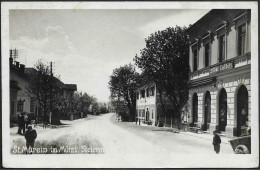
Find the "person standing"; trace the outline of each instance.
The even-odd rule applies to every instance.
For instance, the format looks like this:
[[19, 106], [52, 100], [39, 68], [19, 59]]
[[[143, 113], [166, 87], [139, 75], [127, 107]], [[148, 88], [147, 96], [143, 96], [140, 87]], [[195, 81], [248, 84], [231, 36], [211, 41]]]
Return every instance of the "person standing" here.
[[29, 123], [29, 118], [27, 114], [24, 115], [25, 129], [29, 128], [28, 127]]
[[23, 112], [19, 114], [18, 119], [18, 134], [23, 135], [21, 134], [25, 134], [25, 125], [24, 116], [24, 112]]
[[37, 137], [37, 133], [35, 129], [32, 129], [32, 125], [30, 124], [29, 123], [28, 128], [25, 133], [26, 145], [27, 149], [27, 153], [31, 153], [33, 152], [30, 152], [30, 148], [31, 150], [34, 146], [35, 140]]
[[220, 147], [221, 139], [219, 135], [218, 135], [216, 130], [214, 131], [213, 132], [214, 136], [213, 137], [213, 142], [214, 150], [218, 155], [220, 151]]

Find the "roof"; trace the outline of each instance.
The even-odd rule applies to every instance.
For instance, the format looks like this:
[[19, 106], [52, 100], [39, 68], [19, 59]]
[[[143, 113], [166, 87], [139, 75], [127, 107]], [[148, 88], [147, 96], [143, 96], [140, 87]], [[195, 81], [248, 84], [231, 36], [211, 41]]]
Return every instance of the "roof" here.
[[37, 73], [37, 70], [34, 68], [25, 68], [25, 73], [28, 74]]
[[[65, 84], [58, 78], [54, 76], [53, 77], [54, 81], [57, 82], [57, 83], [61, 88], [69, 90], [77, 90], [77, 85], [75, 84]], [[25, 73], [28, 74], [36, 74], [39, 72], [34, 68], [25, 68]]]
[[75, 84], [64, 84], [64, 87], [62, 88], [70, 90], [75, 90], [76, 92], [77, 88], [77, 85]]
[[24, 73], [18, 68], [14, 65], [12, 65], [14, 64], [10, 65], [10, 72], [12, 72], [19, 76], [20, 77], [26, 80], [28, 79], [28, 76]]
[[145, 88], [149, 86], [155, 85], [156, 83], [155, 82], [150, 80], [150, 81], [143, 82], [135, 89], [138, 90]]
[[[199, 29], [201, 29], [200, 25], [204, 24], [208, 26], [212, 25], [210, 23], [210, 22], [219, 23], [229, 18], [233, 20], [234, 18], [234, 16], [236, 16], [246, 11], [246, 9], [212, 9], [202, 17], [189, 27], [188, 27], [186, 31], [189, 33], [190, 33], [194, 30]], [[214, 16], [214, 22], [212, 19]]]

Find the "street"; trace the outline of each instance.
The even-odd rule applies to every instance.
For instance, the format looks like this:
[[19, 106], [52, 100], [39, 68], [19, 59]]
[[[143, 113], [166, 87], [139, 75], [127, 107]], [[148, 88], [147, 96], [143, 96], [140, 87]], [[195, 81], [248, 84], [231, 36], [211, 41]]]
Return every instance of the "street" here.
[[[38, 135], [36, 140], [35, 147], [42, 148], [48, 148], [48, 151], [41, 151], [37, 153], [93, 153], [116, 154], [142, 154], [163, 153], [167, 154], [178, 153], [186, 153], [215, 154], [211, 140], [192, 136], [181, 133], [175, 133], [167, 131], [152, 130], [151, 128], [137, 125], [129, 122], [117, 122], [113, 113], [101, 115], [96, 116], [90, 115], [86, 118], [72, 121], [62, 121], [65, 125], [55, 128], [42, 129], [42, 127], [38, 126], [36, 128]], [[25, 144], [25, 140], [23, 136], [16, 134], [17, 127], [13, 127], [11, 130], [12, 147], [11, 152], [14, 152], [14, 146], [20, 146], [21, 149]], [[233, 154], [233, 151], [230, 145], [222, 142], [220, 154]], [[101, 150], [91, 151], [83, 150], [90, 147], [95, 148], [101, 148]], [[49, 148], [58, 148], [52, 152]]]

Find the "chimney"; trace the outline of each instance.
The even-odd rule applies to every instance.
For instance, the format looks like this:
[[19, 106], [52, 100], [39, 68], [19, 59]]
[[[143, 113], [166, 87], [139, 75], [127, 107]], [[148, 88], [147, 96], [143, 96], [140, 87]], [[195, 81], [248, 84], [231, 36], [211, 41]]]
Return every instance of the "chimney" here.
[[9, 58], [10, 66], [12, 66], [13, 62], [13, 58], [11, 57]]
[[16, 67], [19, 68], [19, 62], [16, 61]]
[[10, 49], [10, 58], [12, 58], [12, 49]]
[[20, 70], [23, 74], [25, 71], [25, 65], [24, 64], [20, 64]]

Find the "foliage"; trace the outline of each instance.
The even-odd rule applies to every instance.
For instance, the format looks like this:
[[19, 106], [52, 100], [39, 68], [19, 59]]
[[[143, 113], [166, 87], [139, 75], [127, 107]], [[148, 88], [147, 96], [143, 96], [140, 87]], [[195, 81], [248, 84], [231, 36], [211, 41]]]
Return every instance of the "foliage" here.
[[89, 95], [85, 92], [84, 93], [82, 92], [76, 92], [73, 97], [72, 104], [73, 110], [80, 115], [82, 111], [85, 117], [88, 114], [90, 105], [94, 103], [97, 100], [94, 97]]
[[[53, 117], [59, 119], [56, 110], [58, 109], [58, 105], [62, 97], [62, 89], [60, 85], [61, 81], [57, 78], [52, 75], [51, 71], [49, 66], [45, 64], [40, 60], [36, 63], [35, 68], [37, 69], [33, 69], [33, 71], [27, 73], [29, 80], [28, 84], [26, 88], [27, 92], [30, 96], [31, 97], [36, 99], [38, 103], [40, 108], [41, 109], [38, 109], [43, 111], [43, 115], [42, 116], [46, 118], [47, 114], [51, 111], [55, 111], [53, 113]], [[59, 122], [59, 120], [56, 121]]]
[[165, 90], [167, 96], [173, 104], [174, 108], [174, 112], [179, 118], [180, 110], [187, 101], [188, 97], [188, 88], [187, 86], [189, 70], [189, 43], [187, 34], [185, 32], [186, 28], [184, 27], [182, 28], [178, 26], [174, 28], [168, 28], [162, 31], [159, 31], [152, 34], [145, 40], [146, 44], [145, 48], [141, 50], [140, 56], [136, 55], [134, 59], [136, 65], [142, 70], [144, 75], [155, 82], [160, 93]]
[[95, 100], [92, 105], [92, 113], [95, 114], [99, 114], [100, 112], [100, 107], [97, 101]]
[[109, 86], [111, 93], [110, 99], [111, 99], [113, 106], [116, 106], [115, 103], [123, 100], [129, 110], [131, 117], [132, 120], [134, 120], [135, 116], [136, 101], [136, 97], [135, 90], [137, 86], [138, 83], [140, 82], [139, 75], [135, 70], [134, 66], [130, 64], [127, 65], [123, 66], [122, 66], [118, 68], [114, 69], [112, 74], [110, 77]]

